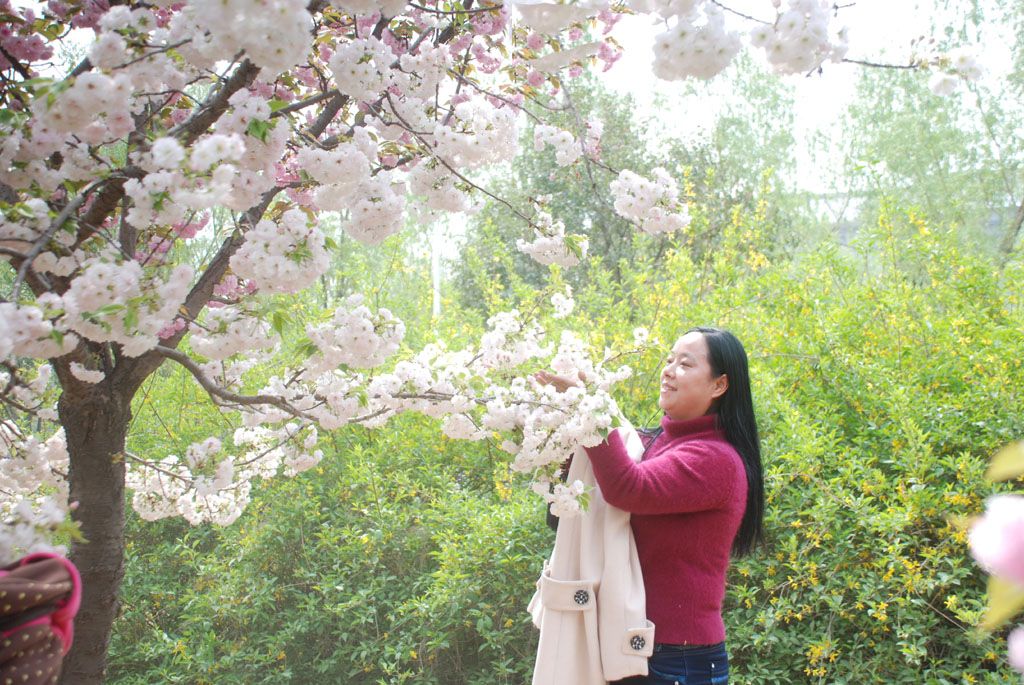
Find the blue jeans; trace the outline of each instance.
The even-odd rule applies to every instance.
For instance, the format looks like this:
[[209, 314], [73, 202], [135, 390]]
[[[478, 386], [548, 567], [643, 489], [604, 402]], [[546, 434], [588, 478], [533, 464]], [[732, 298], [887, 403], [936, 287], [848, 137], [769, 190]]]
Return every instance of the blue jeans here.
[[727, 685], [729, 678], [728, 657], [724, 643], [708, 646], [682, 646], [655, 644], [653, 655], [648, 660], [649, 676], [638, 676], [617, 681], [621, 685]]

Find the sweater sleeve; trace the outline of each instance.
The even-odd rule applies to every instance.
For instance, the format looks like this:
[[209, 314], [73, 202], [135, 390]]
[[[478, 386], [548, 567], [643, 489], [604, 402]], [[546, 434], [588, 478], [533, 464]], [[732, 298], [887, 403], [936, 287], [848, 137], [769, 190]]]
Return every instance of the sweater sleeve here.
[[618, 431], [613, 431], [602, 444], [586, 449], [603, 496], [609, 504], [632, 513], [643, 514], [664, 514], [703, 511], [721, 507], [731, 500], [739, 477], [745, 477], [739, 457], [727, 444], [701, 440], [686, 441], [670, 448], [654, 459], [637, 463], [630, 458]]

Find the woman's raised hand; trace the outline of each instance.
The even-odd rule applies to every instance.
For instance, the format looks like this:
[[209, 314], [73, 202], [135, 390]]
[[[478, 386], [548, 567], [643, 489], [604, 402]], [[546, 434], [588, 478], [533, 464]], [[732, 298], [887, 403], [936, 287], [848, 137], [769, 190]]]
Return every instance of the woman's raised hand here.
[[575, 377], [567, 376], [560, 376], [549, 371], [545, 370], [539, 370], [532, 374], [533, 379], [542, 385], [553, 385], [558, 392], [565, 392], [568, 388], [582, 385], [582, 378], [578, 373]]

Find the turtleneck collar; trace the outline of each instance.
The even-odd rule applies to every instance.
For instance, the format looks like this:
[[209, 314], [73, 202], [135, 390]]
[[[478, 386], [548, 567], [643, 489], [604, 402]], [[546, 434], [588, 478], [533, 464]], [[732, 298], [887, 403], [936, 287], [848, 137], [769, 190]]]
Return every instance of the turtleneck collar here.
[[666, 415], [662, 417], [662, 427], [665, 434], [674, 439], [681, 438], [691, 439], [695, 437], [710, 434], [722, 436], [723, 432], [718, 420], [717, 414], [709, 414], [683, 421], [673, 420]]

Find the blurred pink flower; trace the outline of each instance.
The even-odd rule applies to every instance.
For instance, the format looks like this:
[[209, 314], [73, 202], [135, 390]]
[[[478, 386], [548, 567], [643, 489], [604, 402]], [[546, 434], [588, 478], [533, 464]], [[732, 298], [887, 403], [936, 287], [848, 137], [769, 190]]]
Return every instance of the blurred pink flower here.
[[1018, 584], [1024, 587], [1024, 497], [1016, 495], [998, 495], [986, 499], [986, 510], [983, 516], [975, 521], [970, 528], [969, 541], [971, 552], [976, 560], [987, 572]]
[[1011, 631], [1007, 638], [1007, 642], [1008, 660], [1011, 667], [1018, 671], [1024, 671], [1024, 627], [1018, 626]]

